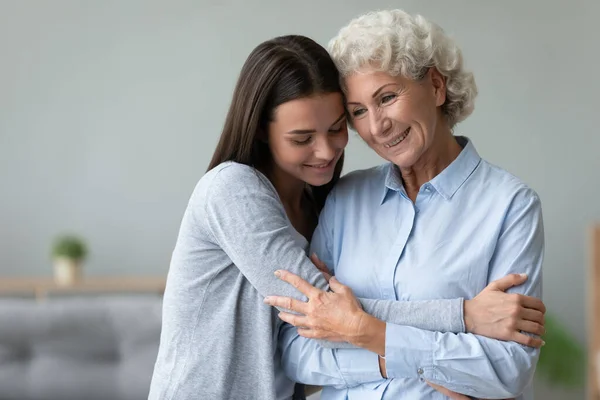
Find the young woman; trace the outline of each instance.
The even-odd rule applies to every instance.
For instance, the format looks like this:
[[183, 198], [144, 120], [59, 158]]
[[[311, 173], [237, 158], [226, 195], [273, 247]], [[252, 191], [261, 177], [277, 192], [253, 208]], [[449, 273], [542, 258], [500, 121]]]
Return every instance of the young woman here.
[[[310, 39], [300, 36], [284, 36], [262, 43], [251, 53], [242, 69], [220, 140], [207, 172], [196, 186], [184, 215], [170, 267], [164, 299], [161, 342], [150, 390], [150, 399], [290, 399], [294, 394], [294, 383], [284, 374], [277, 340], [282, 321], [277, 317], [278, 311], [262, 303], [266, 295], [281, 295], [306, 300], [297, 290], [277, 278], [273, 272], [285, 267], [318, 288], [327, 290], [328, 282], [307, 256], [308, 245], [327, 195], [339, 177], [342, 168], [343, 152], [348, 140], [346, 117], [337, 69], [325, 49]], [[371, 315], [390, 322], [439, 331], [463, 332], [464, 328], [463, 299], [410, 302], [360, 299], [363, 309]], [[483, 324], [495, 319], [510, 322], [509, 315], [482, 313], [471, 316]], [[340, 349], [340, 352], [352, 352], [356, 349]], [[334, 343], [322, 342], [333, 348]]]

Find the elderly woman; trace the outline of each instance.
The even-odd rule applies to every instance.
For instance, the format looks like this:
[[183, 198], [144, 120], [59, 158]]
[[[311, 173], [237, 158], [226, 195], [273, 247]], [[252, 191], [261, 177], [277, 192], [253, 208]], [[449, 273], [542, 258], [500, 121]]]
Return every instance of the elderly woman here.
[[[410, 399], [441, 398], [435, 387], [478, 398], [532, 398], [531, 382], [540, 350], [515, 343], [528, 341], [523, 336], [504, 341], [466, 333], [459, 334], [435, 332], [384, 322], [364, 312], [354, 296], [404, 301], [474, 297], [492, 281], [508, 274], [528, 274], [526, 284], [509, 289], [518, 300], [528, 296], [541, 297], [543, 248], [544, 242], [540, 201], [536, 193], [516, 177], [482, 159], [469, 138], [454, 135], [456, 125], [472, 113], [477, 90], [472, 74], [464, 70], [460, 49], [436, 24], [398, 10], [369, 13], [352, 21], [330, 42], [330, 52], [340, 71], [351, 124], [365, 142], [389, 163], [343, 176], [328, 198], [310, 246], [334, 275], [329, 293], [318, 289], [287, 271], [278, 271], [277, 275], [303, 292], [308, 298], [307, 302], [281, 297], [268, 297], [265, 302], [303, 314], [280, 313], [283, 320], [302, 329], [289, 326], [279, 336], [287, 376], [302, 383], [326, 385], [321, 399]], [[345, 341], [359, 348], [338, 358], [338, 350], [326, 349], [306, 337]], [[534, 332], [531, 328], [536, 315], [524, 314], [518, 330]]]

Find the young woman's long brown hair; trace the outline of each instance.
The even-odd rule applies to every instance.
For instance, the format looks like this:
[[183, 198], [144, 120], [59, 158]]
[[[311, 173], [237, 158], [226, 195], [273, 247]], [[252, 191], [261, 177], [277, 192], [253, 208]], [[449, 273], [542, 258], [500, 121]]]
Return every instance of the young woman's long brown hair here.
[[[312, 39], [297, 35], [281, 36], [265, 42], [254, 49], [244, 64], [238, 80], [220, 139], [208, 168], [209, 170], [226, 161], [233, 161], [261, 169], [267, 167], [273, 159], [266, 141], [268, 125], [272, 120], [275, 108], [286, 102], [319, 94], [334, 93], [342, 93], [338, 71], [326, 50]], [[339, 178], [343, 165], [343, 155], [336, 166], [332, 181], [321, 187], [311, 187], [316, 209], [320, 211], [330, 190]]]

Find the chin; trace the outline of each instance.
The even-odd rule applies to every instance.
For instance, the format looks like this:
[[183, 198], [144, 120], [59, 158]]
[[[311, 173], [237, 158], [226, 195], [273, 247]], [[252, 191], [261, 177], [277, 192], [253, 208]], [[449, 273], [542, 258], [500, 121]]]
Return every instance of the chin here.
[[319, 177], [309, 176], [305, 177], [304, 181], [308, 184], [316, 187], [325, 185], [331, 182], [333, 178], [333, 174], [332, 176], [327, 176]]
[[409, 168], [413, 166], [418, 160], [414, 153], [409, 151], [410, 152], [405, 152], [398, 154], [391, 154], [384, 152], [379, 152], [379, 155], [386, 160], [394, 164], [400, 168]]

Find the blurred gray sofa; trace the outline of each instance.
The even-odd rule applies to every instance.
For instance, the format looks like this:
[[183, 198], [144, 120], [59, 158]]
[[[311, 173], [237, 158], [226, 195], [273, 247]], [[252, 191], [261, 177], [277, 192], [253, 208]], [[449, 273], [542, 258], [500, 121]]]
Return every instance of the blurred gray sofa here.
[[42, 302], [37, 302], [33, 299], [0, 298], [0, 400], [136, 400], [147, 399], [150, 381], [158, 349], [161, 325], [161, 296], [123, 296], [50, 298]]

